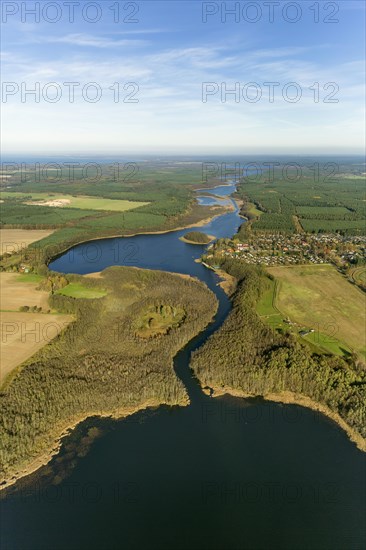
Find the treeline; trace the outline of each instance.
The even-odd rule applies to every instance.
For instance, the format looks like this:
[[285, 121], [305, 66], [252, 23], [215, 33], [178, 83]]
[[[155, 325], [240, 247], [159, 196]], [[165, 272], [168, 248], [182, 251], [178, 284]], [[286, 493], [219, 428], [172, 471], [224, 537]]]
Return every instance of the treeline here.
[[[86, 279], [76, 275], [67, 275], [70, 282], [82, 281], [84, 286], [107, 289], [109, 294], [99, 299], [76, 299], [56, 294], [50, 297], [50, 307], [75, 315], [75, 322], [68, 326], [57, 338], [34, 355], [0, 394], [0, 426], [2, 446], [0, 457], [2, 473], [0, 483], [8, 479], [18, 471], [49, 450], [64, 429], [82, 417], [101, 414], [112, 414], [119, 410], [136, 408], [146, 404], [184, 404], [188, 401], [184, 386], [175, 374], [172, 365], [173, 357], [188, 341], [205, 327], [216, 312], [217, 302], [214, 294], [198, 281], [162, 272], [146, 271], [123, 267], [106, 269], [102, 279]], [[156, 303], [185, 312], [184, 321], [177, 327], [170, 328], [168, 335], [143, 340], [136, 335], [136, 322]]]
[[260, 268], [244, 264], [237, 260], [228, 260], [223, 261], [221, 267], [240, 281], [233, 302], [233, 309], [220, 329], [209, 338], [205, 345], [193, 354], [191, 366], [203, 386], [218, 387], [226, 386], [253, 395], [264, 395], [268, 393], [279, 393], [288, 391], [305, 396], [327, 407], [342, 417], [346, 423], [366, 438], [366, 371], [356, 364], [352, 358], [345, 360], [340, 357], [314, 354], [309, 348], [289, 334], [279, 334], [263, 324], [255, 310], [256, 303], [268, 284], [268, 277]]

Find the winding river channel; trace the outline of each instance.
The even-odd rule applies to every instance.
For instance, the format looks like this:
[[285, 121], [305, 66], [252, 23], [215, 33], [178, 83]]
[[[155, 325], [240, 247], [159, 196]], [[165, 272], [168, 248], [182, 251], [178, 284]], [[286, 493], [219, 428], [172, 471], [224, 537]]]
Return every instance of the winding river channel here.
[[[84, 274], [99, 271], [111, 265], [127, 265], [186, 274], [200, 278], [215, 294], [220, 305], [213, 322], [177, 354], [174, 363], [176, 373], [186, 387], [191, 403], [186, 407], [161, 407], [140, 412], [121, 420], [90, 418], [64, 439], [61, 451], [49, 465], [30, 477], [25, 486], [9, 494], [2, 502], [2, 549], [31, 550], [110, 550], [273, 550], [360, 550], [365, 548], [365, 456], [336, 424], [317, 412], [294, 405], [284, 405], [257, 399], [241, 399], [226, 395], [212, 399], [204, 394], [189, 368], [190, 354], [218, 329], [230, 311], [231, 302], [218, 285], [218, 275], [194, 261], [202, 255], [204, 247], [185, 243], [179, 240], [186, 230], [158, 234], [144, 234], [124, 238], [106, 239], [76, 246], [52, 262], [51, 268], [58, 272]], [[233, 236], [241, 222], [234, 200], [234, 211], [215, 218], [199, 230], [218, 238]], [[69, 458], [71, 448], [76, 447], [89, 427], [98, 427], [102, 435], [92, 444], [86, 456]], [[215, 204], [217, 194], [230, 202], [235, 184], [211, 188], [212, 197], [201, 196], [200, 204]]]

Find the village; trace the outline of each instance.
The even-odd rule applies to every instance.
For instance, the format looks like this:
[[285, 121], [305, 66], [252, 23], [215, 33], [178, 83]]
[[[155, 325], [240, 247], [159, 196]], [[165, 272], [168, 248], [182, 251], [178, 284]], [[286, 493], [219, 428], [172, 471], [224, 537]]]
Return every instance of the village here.
[[363, 264], [366, 259], [366, 236], [344, 236], [337, 234], [302, 234], [284, 235], [276, 233], [261, 233], [251, 233], [247, 238], [246, 242], [241, 242], [237, 239], [220, 239], [209, 247], [206, 259], [222, 256], [244, 260], [248, 264], [271, 266], [284, 265], [333, 263], [339, 268]]

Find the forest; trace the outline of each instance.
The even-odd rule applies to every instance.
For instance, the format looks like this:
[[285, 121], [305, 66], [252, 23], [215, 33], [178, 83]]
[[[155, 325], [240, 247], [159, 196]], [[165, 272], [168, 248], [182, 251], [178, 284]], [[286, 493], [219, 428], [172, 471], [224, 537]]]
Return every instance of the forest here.
[[[315, 182], [311, 177], [303, 177], [298, 181], [288, 181], [278, 178], [271, 182], [263, 176], [259, 181], [253, 182], [242, 179], [238, 188], [238, 194], [243, 201], [242, 214], [252, 221], [253, 231], [266, 231], [282, 233], [289, 233], [302, 231], [314, 233], [323, 232], [337, 232], [343, 235], [356, 235], [365, 233], [366, 227], [365, 181], [361, 178], [343, 177], [339, 175], [338, 179]], [[251, 202], [259, 212], [259, 215], [253, 215], [248, 206]]]
[[[210, 322], [217, 309], [217, 301], [213, 293], [197, 280], [157, 271], [148, 271], [125, 267], [111, 267], [104, 271], [101, 278], [87, 278], [77, 275], [67, 275], [68, 282], [92, 289], [107, 291], [106, 296], [95, 299], [72, 298], [55, 292], [50, 298], [50, 306], [61, 312], [75, 315], [75, 322], [68, 326], [58, 337], [35, 354], [6, 381], [0, 394], [1, 409], [0, 424], [2, 447], [0, 454], [2, 484], [51, 449], [64, 430], [86, 417], [94, 415], [123, 415], [132, 410], [165, 403], [171, 405], [186, 405], [188, 398], [184, 387], [173, 371], [173, 356]], [[157, 324], [149, 321], [150, 335], [145, 328], [142, 333], [141, 322], [155, 317], [162, 320]], [[57, 273], [48, 275], [56, 281]]]
[[221, 261], [221, 268], [238, 279], [239, 283], [233, 299], [233, 309], [220, 329], [210, 337], [204, 345], [192, 355], [191, 367], [203, 386], [239, 390], [249, 395], [258, 396], [274, 393], [289, 392], [306, 397], [326, 407], [341, 417], [353, 430], [364, 438], [366, 437], [366, 373], [363, 366], [353, 356], [346, 360], [337, 356], [316, 354], [306, 345], [301, 343], [285, 330], [279, 333], [261, 321], [255, 309], [260, 296], [268, 289], [270, 278], [260, 266], [250, 266], [238, 260], [227, 259]]

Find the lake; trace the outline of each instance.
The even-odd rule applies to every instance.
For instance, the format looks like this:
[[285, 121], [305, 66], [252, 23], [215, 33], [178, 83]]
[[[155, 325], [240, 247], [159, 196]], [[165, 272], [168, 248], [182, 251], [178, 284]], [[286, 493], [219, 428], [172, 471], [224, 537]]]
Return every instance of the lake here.
[[[180, 230], [163, 234], [101, 240], [76, 246], [52, 262], [51, 267], [54, 271], [84, 274], [101, 270], [111, 265], [129, 265], [192, 275], [205, 282], [219, 299], [219, 309], [214, 322], [179, 352], [174, 361], [175, 371], [187, 388], [192, 403], [187, 407], [161, 407], [141, 412], [119, 421], [94, 418], [86, 420], [64, 440], [60, 454], [46, 467], [22, 482], [2, 501], [2, 548], [18, 550], [94, 549], [159, 550], [284, 550], [363, 549], [365, 542], [365, 474], [366, 458], [335, 423], [315, 412], [298, 406], [277, 404], [259, 399], [242, 399], [226, 396], [213, 399], [205, 395], [189, 370], [189, 356], [224, 322], [232, 304], [218, 285], [218, 275], [193, 260], [200, 257], [206, 247], [184, 243], [178, 239], [188, 230]], [[242, 221], [237, 210], [216, 218], [198, 230], [219, 238], [233, 235]], [[101, 433], [86, 454], [80, 451], [80, 443], [90, 427], [97, 427]], [[212, 193], [224, 197], [236, 190], [234, 185], [211, 189]]]

